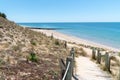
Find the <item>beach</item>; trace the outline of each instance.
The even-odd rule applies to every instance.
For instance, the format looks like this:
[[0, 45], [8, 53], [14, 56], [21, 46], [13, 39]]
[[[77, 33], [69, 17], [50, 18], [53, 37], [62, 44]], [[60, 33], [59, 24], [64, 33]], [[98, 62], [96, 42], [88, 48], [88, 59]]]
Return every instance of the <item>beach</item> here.
[[[36, 29], [32, 29], [32, 30], [44, 33], [45, 34], [48, 36], [54, 35], [53, 36], [54, 38], [66, 41], [68, 42], [68, 48], [70, 48], [75, 47], [79, 49], [80, 48], [82, 48], [85, 52], [86, 54], [87, 52], [87, 56], [81, 56], [75, 57], [76, 65], [75, 70], [75, 74], [78, 79], [87, 80], [98, 80], [96, 79], [103, 80], [113, 80], [113, 76], [112, 78], [111, 74], [109, 74], [101, 69], [101, 68], [99, 67], [103, 65], [99, 65], [95, 63], [95, 62], [91, 60], [92, 53], [92, 49], [81, 46], [78, 45], [81, 44], [82, 44], [91, 46], [100, 48], [104, 48], [106, 52], [107, 51], [112, 51], [116, 52], [120, 50], [114, 48], [103, 45], [97, 43], [82, 39], [72, 36], [71, 36], [64, 34], [58, 32], [54, 30], [46, 30]], [[114, 71], [114, 69], [110, 69], [113, 71]], [[113, 74], [116, 74], [116, 70], [115, 73]], [[88, 74], [90, 75], [87, 75]]]
[[[114, 49], [113, 48], [107, 47], [90, 41], [88, 40], [85, 40], [75, 37], [74, 36], [66, 35], [66, 34], [60, 33], [55, 30], [42, 30], [42, 29], [32, 29], [19, 26], [13, 22], [11, 22], [7, 20], [2, 18], [0, 18], [0, 20], [1, 28], [0, 31], [2, 35], [0, 39], [1, 40], [0, 51], [2, 53], [0, 54], [1, 57], [0, 58], [4, 62], [1, 64], [1, 67], [0, 70], [1, 70], [0, 76], [5, 76], [4, 79], [24, 79], [27, 80], [28, 78], [29, 80], [33, 80], [41, 79], [41, 80], [46, 80], [46, 78], [49, 80], [57, 80], [60, 79], [60, 65], [59, 61], [60, 59], [63, 59], [63, 61], [66, 61], [66, 58], [69, 57], [69, 55], [71, 51], [71, 48], [75, 49], [75, 57], [76, 67], [74, 68], [76, 72], [77, 76], [78, 79], [83, 79], [83, 80], [97, 80], [99, 75], [99, 79], [109, 80], [109, 79], [106, 78], [106, 75], [107, 75], [107, 77], [110, 77], [110, 80], [111, 80], [111, 75], [109, 75], [100, 69], [99, 65], [95, 63], [96, 61], [91, 60], [92, 50], [94, 47], [99, 47], [97, 48], [106, 48], [104, 49], [105, 53], [108, 50], [108, 51], [114, 50], [114, 51], [118, 51]], [[111, 71], [113, 72], [113, 75], [116, 75], [118, 70], [117, 70], [119, 63], [116, 57], [111, 60]], [[92, 74], [92, 75], [89, 75], [89, 77], [92, 77], [88, 79], [88, 74]], [[67, 46], [65, 45], [65, 41], [67, 42]], [[34, 59], [31, 57], [34, 54]], [[102, 64], [100, 65], [101, 67], [104, 66], [104, 64], [103, 65]], [[52, 74], [48, 72], [56, 73], [55, 74]], [[14, 73], [13, 75], [10, 74], [10, 72]], [[4, 64], [3, 63], [7, 63], [8, 65]], [[9, 68], [8, 68], [8, 65], [10, 65]], [[39, 73], [43, 73], [43, 74], [39, 74]], [[29, 76], [33, 75], [32, 77]], [[7, 25], [10, 25], [10, 26], [7, 26]], [[9, 72], [8, 72], [8, 69], [9, 69]], [[16, 70], [17, 70], [17, 73], [16, 73]], [[87, 74], [87, 75], [84, 75], [84, 74]], [[52, 38], [51, 36], [53, 36]], [[102, 62], [104, 62], [103, 60]], [[24, 66], [23, 68], [22, 66]], [[105, 69], [103, 68], [103, 70]]]
[[68, 35], [58, 32], [54, 30], [48, 30], [36, 29], [32, 29], [32, 30], [44, 33], [45, 34], [48, 36], [54, 35], [52, 36], [58, 39], [63, 40], [64, 40], [68, 42], [72, 42], [78, 44], [83, 44], [89, 46], [101, 48], [105, 49], [107, 51], [119, 52], [119, 49], [118, 49], [104, 45], [100, 44], [101, 43], [96, 43], [91, 41], [79, 38], [74, 36]]
[[120, 4], [120, 0], [115, 1], [111, 0], [112, 1], [101, 0], [97, 1], [97, 0], [93, 1], [87, 0], [47, 0], [40, 0], [32, 1], [22, 0], [11, 2], [7, 3], [7, 0], [0, 0], [0, 6], [1, 10], [0, 13], [0, 80], [120, 80], [120, 10], [119, 12]]

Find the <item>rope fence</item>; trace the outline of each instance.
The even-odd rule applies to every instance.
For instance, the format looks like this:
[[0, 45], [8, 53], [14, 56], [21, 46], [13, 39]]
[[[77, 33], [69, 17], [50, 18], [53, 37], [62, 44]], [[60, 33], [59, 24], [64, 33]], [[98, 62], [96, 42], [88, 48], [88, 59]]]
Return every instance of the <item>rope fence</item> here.
[[73, 48], [72, 48], [70, 52], [70, 54], [67, 58], [66, 61], [66, 65], [62, 59], [60, 60], [61, 72], [61, 80], [72, 80], [73, 77], [75, 80], [79, 80], [73, 75], [74, 73], [73, 74], [74, 70], [74, 64], [75, 60], [74, 62], [75, 57], [74, 59], [75, 55], [75, 52]]
[[[103, 53], [99, 51], [101, 50], [95, 49], [93, 47], [92, 52], [92, 58], [93, 60], [97, 60], [97, 63], [102, 65], [101, 61], [102, 63], [102, 58], [104, 63], [105, 69], [105, 70], [111, 73], [111, 61], [112, 57], [119, 56], [114, 53], [115, 54], [111, 54], [107, 52]], [[119, 68], [118, 73], [116, 77], [119, 77], [115, 80], [120, 80], [120, 63], [118, 62], [116, 63], [119, 63]]]
[[67, 66], [67, 68], [63, 77], [62, 80], [65, 80], [67, 74], [70, 66], [70, 61]]

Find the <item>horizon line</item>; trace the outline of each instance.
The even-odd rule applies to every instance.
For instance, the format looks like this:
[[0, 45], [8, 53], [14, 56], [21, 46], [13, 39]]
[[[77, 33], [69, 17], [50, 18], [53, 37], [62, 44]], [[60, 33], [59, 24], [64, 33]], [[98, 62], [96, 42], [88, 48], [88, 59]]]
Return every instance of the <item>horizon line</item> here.
[[116, 22], [118, 21], [115, 22], [114, 21], [112, 22], [113, 21], [106, 22], [89, 22], [85, 21], [87, 22], [15, 22], [18, 23], [120, 23], [120, 22]]

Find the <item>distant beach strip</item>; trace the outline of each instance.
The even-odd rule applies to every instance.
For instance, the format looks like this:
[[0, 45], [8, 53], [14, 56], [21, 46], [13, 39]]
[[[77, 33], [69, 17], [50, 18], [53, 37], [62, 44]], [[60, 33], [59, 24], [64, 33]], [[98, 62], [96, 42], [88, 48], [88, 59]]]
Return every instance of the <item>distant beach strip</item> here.
[[37, 29], [48, 30], [62, 30], [62, 28], [37, 28], [33, 27], [29, 27], [27, 28], [33, 29]]
[[66, 40], [70, 40], [72, 38], [72, 42], [73, 41], [76, 42], [80, 44], [82, 43], [86, 43], [91, 45], [91, 43], [93, 44], [94, 42], [94, 45], [99, 44], [98, 48], [99, 47], [104, 45], [104, 49], [105, 47], [106, 46], [113, 49], [113, 47], [116, 52], [116, 50], [119, 51], [120, 49], [120, 36], [119, 38], [120, 30], [120, 23], [18, 23], [23, 26], [28, 27], [31, 29], [40, 30], [40, 31], [43, 30], [46, 32], [44, 33], [50, 33], [48, 32], [54, 33], [54, 35], [57, 33], [59, 33], [63, 35], [68, 35], [66, 36], [72, 37], [68, 39], [64, 39]]

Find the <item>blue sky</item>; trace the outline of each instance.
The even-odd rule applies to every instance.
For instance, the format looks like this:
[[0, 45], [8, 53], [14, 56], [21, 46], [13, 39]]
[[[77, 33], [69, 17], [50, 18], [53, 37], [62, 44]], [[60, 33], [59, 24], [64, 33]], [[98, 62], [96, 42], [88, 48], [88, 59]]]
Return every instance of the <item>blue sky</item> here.
[[0, 11], [6, 13], [8, 18], [9, 19], [16, 22], [120, 22], [120, 0], [0, 0]]

